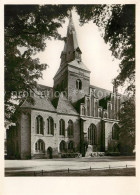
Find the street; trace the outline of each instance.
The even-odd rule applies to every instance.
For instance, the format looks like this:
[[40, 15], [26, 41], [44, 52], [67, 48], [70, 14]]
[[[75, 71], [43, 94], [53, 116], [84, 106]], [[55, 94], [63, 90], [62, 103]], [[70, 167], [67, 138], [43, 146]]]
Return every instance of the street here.
[[117, 168], [126, 167], [126, 165], [129, 167], [135, 167], [135, 161], [134, 157], [111, 157], [105, 156], [103, 157], [96, 157], [84, 158], [64, 159], [63, 158], [57, 159], [43, 159], [23, 160], [5, 160], [5, 172], [32, 171], [38, 171], [42, 170], [46, 171], [59, 170], [63, 170], [68, 169], [68, 168], [72, 170], [77, 169], [77, 170], [84, 169], [93, 168], [98, 169], [107, 169], [110, 165], [110, 168]]

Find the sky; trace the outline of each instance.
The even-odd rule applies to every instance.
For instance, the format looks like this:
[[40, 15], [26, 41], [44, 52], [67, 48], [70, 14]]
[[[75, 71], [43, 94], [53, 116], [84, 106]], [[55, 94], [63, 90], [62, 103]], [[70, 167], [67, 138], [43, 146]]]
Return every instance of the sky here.
[[[75, 11], [73, 11], [72, 14], [73, 20], [75, 27], [79, 46], [82, 52], [82, 60], [83, 62], [91, 72], [90, 79], [90, 84], [93, 85], [110, 90], [114, 89], [113, 88], [112, 83], [112, 79], [118, 75], [119, 65], [119, 60], [115, 59], [111, 55], [111, 51], [109, 51], [109, 45], [106, 44], [101, 36], [101, 33], [96, 25], [91, 21], [88, 23], [81, 26], [80, 25], [79, 21], [79, 17]], [[43, 72], [43, 79], [39, 79], [37, 83], [45, 85], [52, 87], [53, 87], [53, 78], [60, 65], [60, 58], [61, 50], [62, 52], [64, 46], [64, 42], [62, 41], [55, 40], [51, 39], [53, 40], [47, 40], [46, 43], [47, 46], [46, 49], [35, 56], [39, 58], [41, 63], [46, 63], [50, 66], [44, 71]], [[62, 25], [64, 26], [57, 31], [63, 36], [66, 36], [68, 23], [68, 19], [66, 19], [64, 24]]]

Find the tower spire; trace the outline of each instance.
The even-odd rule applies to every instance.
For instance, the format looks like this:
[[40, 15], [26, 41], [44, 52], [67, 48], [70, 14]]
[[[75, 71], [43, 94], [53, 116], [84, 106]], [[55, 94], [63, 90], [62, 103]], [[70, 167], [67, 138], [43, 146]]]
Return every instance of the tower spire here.
[[72, 13], [70, 10], [69, 19], [69, 23], [67, 29], [67, 36], [65, 42], [64, 48], [61, 54], [61, 65], [63, 65], [64, 64], [72, 61], [75, 60], [81, 61], [81, 55], [82, 53], [79, 47], [77, 39], [76, 31], [74, 25], [73, 19], [72, 17]]

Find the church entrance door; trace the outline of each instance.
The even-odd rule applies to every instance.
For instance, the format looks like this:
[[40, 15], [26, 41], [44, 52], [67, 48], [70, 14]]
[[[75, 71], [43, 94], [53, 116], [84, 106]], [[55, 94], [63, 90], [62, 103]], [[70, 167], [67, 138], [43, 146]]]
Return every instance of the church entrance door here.
[[52, 155], [53, 150], [52, 149], [50, 146], [47, 150], [47, 154], [49, 159], [52, 159], [53, 156]]

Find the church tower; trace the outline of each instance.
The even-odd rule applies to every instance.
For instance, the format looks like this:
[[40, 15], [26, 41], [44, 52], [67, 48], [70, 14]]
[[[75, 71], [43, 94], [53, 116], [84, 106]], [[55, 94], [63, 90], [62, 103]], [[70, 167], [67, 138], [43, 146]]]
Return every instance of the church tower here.
[[73, 103], [77, 102], [80, 99], [85, 96], [89, 94], [90, 76], [90, 72], [87, 67], [86, 67], [82, 61], [81, 54], [82, 56], [82, 52], [78, 44], [77, 37], [72, 17], [72, 15], [70, 12], [69, 20], [69, 24], [67, 30], [67, 36], [65, 40], [64, 48], [61, 54], [61, 61], [60, 66], [57, 72], [54, 77], [54, 89], [57, 91], [65, 91], [69, 100]]

